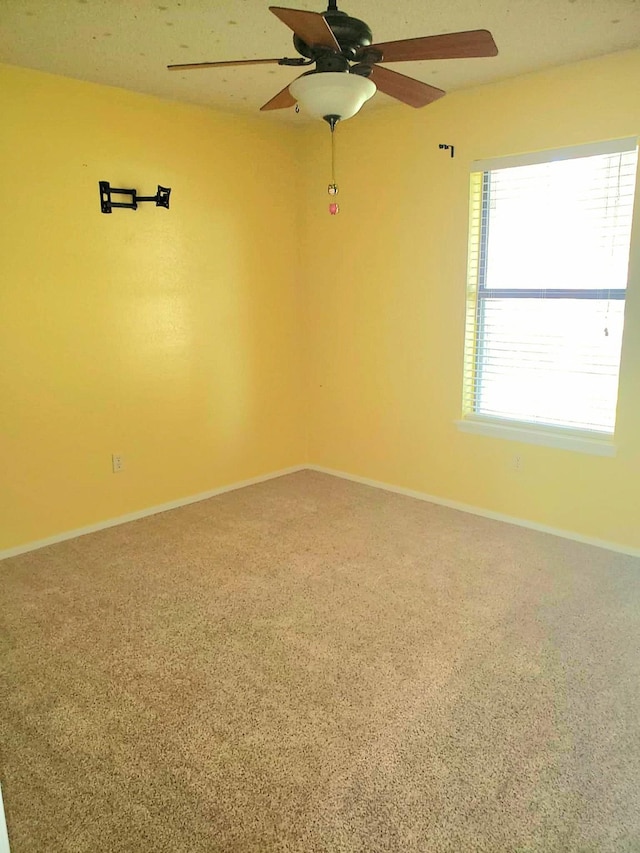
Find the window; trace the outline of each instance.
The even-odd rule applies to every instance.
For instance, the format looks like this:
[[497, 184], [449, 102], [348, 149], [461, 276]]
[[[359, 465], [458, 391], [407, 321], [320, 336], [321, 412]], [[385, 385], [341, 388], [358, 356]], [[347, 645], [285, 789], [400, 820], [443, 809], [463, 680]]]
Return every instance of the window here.
[[636, 139], [472, 164], [469, 270], [462, 429], [555, 443], [552, 436], [565, 438], [564, 446], [579, 448], [579, 439], [611, 443], [614, 433], [637, 158]]

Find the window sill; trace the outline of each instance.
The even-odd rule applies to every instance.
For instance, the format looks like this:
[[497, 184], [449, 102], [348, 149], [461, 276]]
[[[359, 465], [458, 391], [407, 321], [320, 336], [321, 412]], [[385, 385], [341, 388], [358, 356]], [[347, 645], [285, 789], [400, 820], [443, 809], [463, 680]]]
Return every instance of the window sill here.
[[464, 432], [526, 443], [546, 446], [594, 455], [612, 457], [616, 455], [616, 448], [611, 435], [585, 431], [581, 433], [562, 428], [544, 427], [505, 420], [474, 417], [468, 417], [455, 422], [458, 429]]

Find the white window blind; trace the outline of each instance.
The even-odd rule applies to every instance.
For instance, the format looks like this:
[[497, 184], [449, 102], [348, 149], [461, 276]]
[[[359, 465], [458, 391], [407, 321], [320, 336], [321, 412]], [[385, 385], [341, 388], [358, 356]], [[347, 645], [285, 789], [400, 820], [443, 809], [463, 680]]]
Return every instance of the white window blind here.
[[637, 158], [636, 140], [617, 143], [607, 143], [599, 153], [593, 146], [524, 159], [524, 166], [510, 160], [505, 168], [498, 162], [473, 169], [471, 178], [470, 240], [463, 415], [614, 434]]

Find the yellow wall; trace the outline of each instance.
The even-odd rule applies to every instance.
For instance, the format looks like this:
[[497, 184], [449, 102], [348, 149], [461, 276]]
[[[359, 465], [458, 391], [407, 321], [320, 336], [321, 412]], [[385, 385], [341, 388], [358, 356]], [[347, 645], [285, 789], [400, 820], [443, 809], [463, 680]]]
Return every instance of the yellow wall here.
[[[640, 226], [635, 229], [620, 385], [616, 458], [606, 458], [460, 433], [453, 423], [460, 416], [468, 218], [469, 163], [474, 160], [640, 134], [640, 53], [631, 51], [454, 94], [421, 111], [399, 106], [366, 114], [338, 127], [336, 142], [341, 214], [328, 216], [329, 136], [327, 129], [316, 125], [304, 131], [306, 188], [303, 251], [308, 277], [307, 335], [310, 357], [310, 459], [316, 464], [631, 547], [640, 547]], [[439, 143], [454, 143], [455, 159], [437, 148]], [[522, 470], [511, 467], [514, 454], [522, 456]]]
[[[241, 118], [21, 69], [0, 68], [2, 226], [0, 230], [0, 455], [0, 550], [295, 464], [310, 462], [628, 546], [640, 547], [640, 228], [635, 232], [621, 378], [616, 459], [604, 458], [459, 433], [453, 423], [460, 415], [470, 160], [640, 134], [640, 53], [632, 51], [451, 95], [423, 111], [396, 105], [361, 115], [337, 128], [340, 216], [328, 216], [329, 132], [320, 122], [301, 130], [255, 118]], [[151, 194], [159, 182], [174, 188], [170, 212], [145, 204], [138, 210], [100, 214], [97, 183], [102, 179]], [[127, 470], [111, 474], [110, 453], [122, 452]], [[437, 149], [440, 142], [456, 144], [455, 160]], [[514, 454], [522, 456], [522, 470], [511, 467]]]
[[[244, 119], [99, 86], [7, 66], [0, 69], [0, 185], [2, 193], [0, 239], [0, 550], [306, 461], [299, 358], [298, 230], [295, 151], [297, 129], [277, 127], [259, 118]], [[172, 187], [171, 211], [149, 204], [103, 216], [99, 208], [98, 180], [153, 195], [158, 183]], [[111, 452], [124, 454], [125, 472], [111, 474]]]

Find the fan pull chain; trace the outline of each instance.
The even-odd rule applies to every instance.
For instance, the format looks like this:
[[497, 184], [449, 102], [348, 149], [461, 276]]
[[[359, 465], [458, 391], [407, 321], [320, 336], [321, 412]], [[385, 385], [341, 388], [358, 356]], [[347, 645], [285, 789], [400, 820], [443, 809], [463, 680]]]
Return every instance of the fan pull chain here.
[[[328, 192], [330, 196], [335, 196], [338, 192], [338, 188], [335, 179], [335, 125], [331, 127], [331, 182], [328, 186]], [[329, 211], [331, 215], [335, 215], [339, 213], [339, 206], [335, 201], [329, 203]]]

